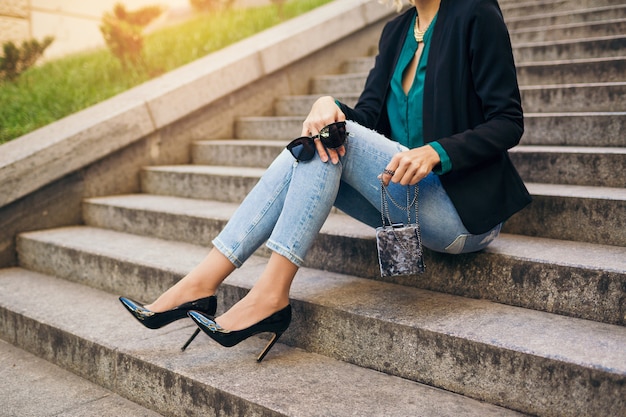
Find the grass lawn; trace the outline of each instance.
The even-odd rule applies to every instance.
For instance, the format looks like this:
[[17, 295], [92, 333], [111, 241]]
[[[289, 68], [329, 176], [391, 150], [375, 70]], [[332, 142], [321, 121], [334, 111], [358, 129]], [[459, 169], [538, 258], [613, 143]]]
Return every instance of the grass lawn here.
[[182, 24], [157, 31], [145, 36], [144, 51], [145, 68], [124, 69], [114, 56], [106, 49], [71, 55], [42, 64], [25, 72], [14, 82], [0, 82], [0, 144], [4, 143], [71, 114], [95, 104], [162, 74], [282, 22], [311, 10], [332, 0], [291, 0], [284, 4], [280, 17], [275, 5], [235, 10], [226, 10], [198, 16]]

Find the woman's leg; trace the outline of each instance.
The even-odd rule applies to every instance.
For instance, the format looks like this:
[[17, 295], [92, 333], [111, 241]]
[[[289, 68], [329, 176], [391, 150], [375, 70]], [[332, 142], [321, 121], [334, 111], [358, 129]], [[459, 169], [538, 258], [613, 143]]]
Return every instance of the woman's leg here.
[[[381, 201], [380, 184], [378, 177], [394, 154], [408, 149], [396, 142], [390, 141], [378, 133], [352, 122], [347, 122], [347, 129], [350, 134], [346, 143], [346, 155], [341, 159], [344, 166], [342, 181], [350, 187], [342, 187], [341, 192], [345, 189], [352, 193], [356, 192], [361, 195], [362, 199], [338, 197], [338, 208], [358, 219], [364, 219], [370, 226], [375, 227], [382, 225], [382, 217], [376, 219], [372, 212], [372, 207], [380, 208]], [[484, 248], [498, 236], [500, 225], [482, 235], [473, 235], [467, 231], [437, 176], [432, 173], [419, 182], [418, 210], [423, 243], [425, 247], [439, 252], [454, 253], [472, 252]], [[387, 190], [400, 205], [406, 201], [406, 187], [391, 182]], [[390, 214], [393, 222], [407, 222], [406, 213], [389, 203]], [[363, 215], [363, 207], [366, 207], [367, 215]], [[413, 196], [413, 186], [409, 195]]]
[[214, 294], [221, 283], [237, 267], [241, 266], [246, 259], [268, 238], [274, 225], [280, 214], [293, 168], [293, 159], [281, 154], [272, 164], [257, 184], [240, 205], [218, 237], [213, 241], [214, 247], [203, 261], [177, 283], [161, 295], [150, 305], [145, 307], [155, 312], [165, 311], [186, 302]]
[[273, 252], [265, 269], [251, 290], [238, 302], [230, 309], [215, 320], [224, 328], [230, 330], [240, 330], [248, 327], [260, 321], [285, 307], [289, 304], [289, 292], [295, 275], [299, 267], [281, 255]]
[[248, 195], [223, 230], [213, 241], [214, 246], [237, 267], [241, 266], [246, 259], [265, 241], [270, 249], [299, 266], [303, 263], [303, 259], [328, 215], [336, 197], [342, 170], [341, 164], [322, 163], [318, 158], [305, 162], [297, 162], [289, 152], [284, 150], [265, 173], [259, 182]]
[[222, 282], [236, 267], [227, 258], [214, 248], [213, 248], [200, 264], [199, 264], [184, 277], [160, 296], [150, 305], [145, 305], [146, 308], [154, 312], [160, 312], [168, 310], [187, 302], [212, 295], [216, 292], [218, 287]]
[[[292, 160], [293, 168], [280, 213], [273, 226], [267, 245], [273, 252], [265, 269], [249, 293], [224, 314], [216, 318], [216, 322], [225, 329], [238, 330], [245, 328], [262, 320], [289, 304], [289, 291], [297, 270], [302, 264], [307, 252], [329, 214], [337, 195], [342, 169], [341, 164], [322, 163], [317, 157], [310, 161], [297, 163], [286, 150], [285, 153]], [[237, 246], [237, 242], [223, 243], [233, 236], [223, 233], [221, 247], [232, 248]]]
[[[341, 174], [341, 166], [322, 162], [316, 158], [310, 162], [297, 163], [288, 151], [284, 151], [268, 169], [259, 182], [244, 200], [223, 230], [213, 241], [214, 247], [203, 261], [186, 276], [162, 295], [151, 305], [146, 307], [156, 312], [169, 309], [188, 301], [213, 294], [224, 279], [237, 267], [241, 266], [245, 261], [266, 239], [267, 245], [273, 252], [265, 271], [249, 295], [219, 320], [225, 328], [232, 323], [244, 323], [258, 321], [287, 304], [290, 285], [308, 250], [328, 215], [336, 196]], [[263, 294], [265, 308], [256, 301], [258, 294]], [[248, 314], [248, 310], [257, 311], [259, 314]], [[241, 316], [249, 320], [242, 321]]]

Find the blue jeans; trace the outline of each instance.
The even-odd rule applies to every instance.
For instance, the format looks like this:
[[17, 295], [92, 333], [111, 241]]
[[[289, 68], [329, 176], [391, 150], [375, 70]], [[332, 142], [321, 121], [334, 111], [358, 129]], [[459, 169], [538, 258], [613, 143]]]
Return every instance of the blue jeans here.
[[[338, 164], [324, 163], [317, 157], [305, 162], [297, 162], [287, 149], [278, 156], [239, 207], [223, 230], [213, 241], [213, 245], [237, 267], [241, 266], [250, 255], [266, 241], [269, 249], [285, 257], [298, 266], [302, 266], [306, 254], [330, 212], [333, 206], [374, 228], [382, 224], [380, 209], [381, 197], [380, 183], [378, 177], [394, 154], [408, 149], [407, 148], [353, 122], [347, 121], [346, 153]], [[436, 175], [432, 173], [419, 182], [419, 219], [424, 246], [435, 251], [457, 254], [477, 251], [484, 248], [498, 236], [501, 224], [485, 234], [475, 235], [468, 232]], [[406, 187], [391, 182], [388, 189], [392, 197], [399, 203], [406, 202]], [[389, 203], [392, 222], [407, 222], [407, 213]]]

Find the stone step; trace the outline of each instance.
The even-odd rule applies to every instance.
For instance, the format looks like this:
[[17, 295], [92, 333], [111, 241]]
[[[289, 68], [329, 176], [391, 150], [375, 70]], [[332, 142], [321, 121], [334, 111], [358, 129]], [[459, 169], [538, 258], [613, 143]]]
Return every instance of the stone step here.
[[360, 73], [352, 73], [325, 75], [320, 75], [311, 79], [310, 86], [310, 94], [316, 95], [333, 94], [331, 95], [351, 94], [360, 93], [363, 89], [369, 70]]
[[525, 182], [547, 183], [560, 184], [626, 188], [626, 148], [567, 147], [559, 146], [517, 146], [510, 151], [511, 158]]
[[507, 17], [506, 20], [507, 27], [511, 30], [535, 27], [546, 27], [548, 26], [601, 21], [626, 18], [626, 4], [621, 4], [617, 5], [613, 5], [574, 10], [568, 10], [548, 13], [544, 12], [538, 14], [515, 17]]
[[503, 231], [510, 233], [549, 238], [578, 241], [626, 247], [626, 189], [622, 188], [596, 187], [529, 183], [527, 185], [533, 197], [533, 202], [506, 222]]
[[626, 112], [597, 112], [573, 113], [524, 113], [525, 131], [521, 143], [525, 145], [570, 146], [626, 147], [626, 137], [623, 133], [626, 129]]
[[157, 166], [144, 168], [141, 172], [141, 188], [144, 193], [160, 195], [168, 195], [191, 198], [210, 199], [217, 201], [240, 203], [255, 185], [266, 169], [260, 168], [229, 166], [179, 165], [172, 166]]
[[512, 44], [522, 42], [537, 42], [558, 41], [566, 39], [583, 39], [597, 37], [623, 35], [626, 31], [626, 18], [614, 18], [610, 20], [563, 24], [540, 27], [521, 28], [509, 30]]
[[[407, 380], [279, 344], [275, 346], [261, 365], [255, 362], [253, 354], [267, 342], [261, 338], [254, 337], [231, 349], [221, 348], [202, 334], [183, 354], [179, 348], [194, 327], [189, 320], [182, 320], [163, 329], [151, 331], [141, 327], [122, 308], [116, 296], [52, 277], [15, 268], [0, 271], [0, 283], [11, 292], [3, 292], [0, 299], [3, 322], [2, 336], [28, 348], [40, 356], [160, 412], [164, 415], [297, 416], [334, 415], [339, 416], [381, 414], [393, 416], [420, 415], [475, 416], [518, 416], [522, 414]], [[290, 332], [297, 333], [306, 311], [300, 306]], [[38, 309], [25, 311], [20, 299], [28, 298]]]
[[302, 132], [302, 124], [304, 120], [303, 115], [297, 116], [260, 116], [240, 117], [235, 120], [234, 135], [236, 139], [253, 140], [276, 140], [289, 141], [300, 136]]
[[343, 73], [348, 74], [367, 74], [373, 67], [375, 63], [375, 54], [372, 56], [368, 56], [358, 57], [352, 58], [347, 60], [343, 63], [342, 68]]
[[0, 397], [2, 401], [2, 416], [90, 416], [113, 417], [123, 416], [132, 417], [157, 417], [161, 415], [131, 402], [118, 395], [31, 354], [8, 343], [0, 340], [0, 361], [3, 365], [0, 375], [3, 382], [0, 386]]
[[[566, 0], [527, 0], [525, 1], [517, 2], [499, 1], [500, 7], [505, 18], [506, 19], [518, 17], [524, 17], [530, 15], [540, 14], [541, 12], [548, 13], [553, 13], [564, 9], [564, 6], [568, 6], [570, 3]], [[582, 9], [586, 8], [582, 5], [567, 7], [568, 10], [575, 7]]]
[[536, 113], [545, 112], [549, 113], [564, 112], [626, 112], [626, 82], [617, 82], [597, 83], [530, 86], [521, 87], [522, 103], [525, 112]]
[[[567, 59], [595, 59], [605, 57], [609, 58], [626, 56], [626, 37], [623, 32], [614, 35], [587, 37], [579, 39], [559, 39], [543, 41], [519, 41], [513, 44], [513, 52], [516, 63], [531, 64], [535, 62], [557, 61]], [[349, 59], [343, 66], [344, 73], [367, 74], [374, 65], [375, 61], [375, 55]]]
[[[531, 86], [561, 84], [573, 84], [607, 82], [624, 82], [626, 71], [626, 56], [605, 58], [569, 59], [549, 61], [517, 63], [518, 79], [520, 86]], [[344, 94], [352, 94], [362, 91], [368, 72], [356, 73], [350, 73], [335, 75], [322, 75], [315, 77], [311, 80], [311, 89], [310, 94], [316, 95], [329, 94], [337, 95]]]
[[518, 17], [531, 16], [542, 14], [549, 14], [557, 12], [566, 12], [575, 13], [582, 10], [599, 7], [619, 7], [623, 6], [623, 0], [527, 0], [523, 1], [512, 1], [508, 2], [499, 1], [504, 16], [507, 19]]
[[[524, 111], [529, 113], [548, 112], [626, 112], [626, 82], [614, 82], [612, 83], [599, 83], [529, 86], [520, 88]], [[300, 116], [303, 120], [319, 95], [301, 95], [299, 96], [287, 96], [279, 98], [275, 104], [275, 115], [280, 116]], [[350, 106], [354, 106], [358, 100], [359, 94], [345, 94], [336, 98]]]
[[592, 59], [604, 57], [626, 56], [626, 37], [623, 33], [617, 35], [569, 40], [551, 40], [540, 42], [519, 43], [514, 46], [514, 54], [515, 62], [521, 63], [525, 63], [541, 61], [556, 61], [566, 59]]
[[[532, 146], [520, 145], [510, 150], [510, 156], [523, 179], [529, 182], [626, 188], [626, 183], [626, 148], [602, 147]], [[197, 142], [192, 146], [193, 164], [267, 168], [285, 147], [287, 141], [223, 140]]]
[[[425, 250], [427, 270], [423, 276], [396, 278], [390, 281], [414, 287], [470, 297], [486, 299], [506, 304], [615, 324], [626, 325], [626, 308], [623, 285], [626, 279], [626, 248], [509, 235], [503, 234], [483, 252], [475, 254], [450, 256]], [[156, 238], [173, 240], [206, 246], [222, 230], [238, 204], [152, 195], [128, 195], [89, 199], [84, 202], [83, 216], [87, 225]], [[372, 229], [342, 214], [331, 213], [306, 260], [307, 266], [381, 281], [378, 267], [374, 233]], [[263, 247], [257, 254], [267, 256], [270, 252]], [[145, 277], [158, 277], [158, 271], [154, 271]], [[146, 260], [154, 257], [155, 253], [147, 253]], [[118, 268], [123, 269], [122, 264], [118, 262]]]
[[[589, 187], [553, 184], [527, 184], [530, 191], [535, 197], [535, 202], [514, 217], [519, 221], [509, 220], [504, 227], [512, 233], [525, 234], [536, 236], [622, 246], [626, 246], [626, 232], [620, 234], [618, 231], [626, 230], [626, 189], [602, 187]], [[141, 177], [143, 193], [190, 198], [206, 199], [224, 202], [240, 203], [255, 185], [264, 172], [263, 168], [226, 167], [221, 166], [180, 165], [148, 167], [142, 170]]]
[[[521, 143], [531, 145], [550, 145], [614, 147], [626, 147], [626, 136], [622, 134], [626, 129], [626, 112], [564, 112], [560, 113], [524, 113], [525, 132]], [[288, 141], [301, 135], [303, 116], [280, 117], [243, 117], [236, 120], [235, 127], [235, 134], [237, 139], [283, 140]]]
[[[477, 300], [303, 268], [299, 272], [291, 292], [294, 315], [293, 325], [281, 340], [288, 345], [385, 373], [535, 415], [590, 416], [620, 414], [625, 408], [624, 384], [626, 380], [626, 327], [611, 325], [512, 307], [483, 300]], [[147, 370], [145, 362], [155, 350], [165, 355], [155, 372], [161, 374], [169, 368], [182, 369], [178, 378], [162, 377], [153, 382], [178, 380], [198, 369], [209, 387], [219, 379], [239, 387], [251, 385], [248, 366], [255, 366], [255, 376], [273, 379], [260, 382], [261, 386], [275, 385], [264, 405], [269, 408], [279, 400], [273, 392], [289, 403], [309, 410], [312, 390], [326, 398], [333, 392], [346, 393], [327, 376], [334, 375], [318, 356], [281, 347], [272, 352], [260, 368], [252, 356], [262, 346], [255, 339], [229, 350], [197, 342], [183, 354], [174, 352], [191, 329], [188, 324], [180, 333], [177, 327], [161, 331], [141, 330], [113, 298], [83, 287], [72, 291], [76, 284], [38, 276], [31, 280], [21, 274], [1, 280], [6, 289], [0, 296], [6, 316], [4, 323], [30, 325], [31, 329], [20, 331], [16, 344], [56, 346], [58, 360], [76, 361], [75, 351], [90, 351], [86, 362], [105, 364], [106, 369], [140, 370], [142, 377]], [[114, 252], [125, 260], [153, 245], [177, 259], [176, 266], [199, 261], [198, 253], [176, 243], [143, 238], [107, 231], [86, 228], [80, 243], [80, 252], [73, 255], [74, 274], [106, 277], [116, 270], [114, 264], [91, 267], [81, 257], [89, 239], [97, 252]], [[377, 381], [368, 371], [331, 361], [333, 370], [341, 369], [340, 385], [365, 379], [363, 394], [374, 402], [399, 400], [377, 392], [383, 386], [406, 400], [408, 386], [392, 386], [396, 380]], [[254, 258], [234, 273], [222, 287], [219, 296], [226, 307], [242, 296], [255, 282], [267, 260]], [[57, 240], [59, 250], [69, 247], [78, 233], [77, 227], [26, 234], [23, 239]], [[74, 333], [67, 339], [98, 341], [98, 347], [84, 350], [74, 346], [61, 353], [58, 347], [72, 343], [58, 343], [62, 333]], [[108, 351], [114, 351], [117, 358], [136, 352], [143, 365], [130, 366], [131, 358], [123, 358], [127, 366], [113, 362]], [[170, 271], [173, 266], [157, 256], [149, 261], [155, 268]], [[22, 316], [24, 298], [41, 308]], [[262, 401], [265, 392], [254, 384], [255, 399]], [[358, 411], [350, 404], [353, 415], [370, 415], [373, 409]], [[138, 376], [117, 372], [120, 378], [135, 380]], [[304, 400], [294, 386], [306, 386]], [[234, 386], [213, 387], [228, 394]], [[116, 388], [124, 390], [126, 384], [117, 380]], [[93, 315], [86, 312], [99, 312], [96, 327]], [[48, 330], [46, 324], [58, 320], [53, 329]], [[128, 296], [146, 296], [143, 291]], [[150, 389], [150, 398], [160, 398]], [[311, 369], [316, 369], [320, 374], [310, 375]], [[339, 399], [333, 398], [331, 404], [337, 406]], [[123, 278], [134, 282], [132, 274]], [[94, 358], [95, 351], [105, 357]], [[183, 390], [197, 394], [200, 390]], [[319, 385], [309, 386], [316, 379]]]
[[[284, 96], [277, 99], [274, 104], [274, 111], [275, 115], [280, 117], [291, 116], [298, 116], [303, 121], [306, 116], [309, 112], [313, 104], [321, 95], [298, 95], [296, 96]], [[353, 93], [351, 94], [345, 93], [343, 94], [332, 94], [333, 97], [350, 106], [354, 106], [359, 98], [360, 93]]]
[[284, 140], [208, 140], [206, 141], [198, 141], [192, 145], [192, 163], [202, 165], [219, 165], [223, 166], [263, 168], [268, 167], [271, 163], [285, 147], [289, 141]]
[[607, 82], [621, 82], [625, 81], [624, 76], [626, 73], [626, 57], [622, 56], [611, 58], [581, 59], [569, 59], [557, 61], [550, 61], [530, 63], [517, 63], [518, 81], [520, 85], [565, 84], [582, 83]]

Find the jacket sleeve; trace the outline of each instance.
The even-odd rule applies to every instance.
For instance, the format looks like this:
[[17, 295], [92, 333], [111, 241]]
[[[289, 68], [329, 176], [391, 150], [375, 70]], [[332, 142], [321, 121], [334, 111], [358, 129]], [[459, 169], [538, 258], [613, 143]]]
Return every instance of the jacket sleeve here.
[[479, 107], [476, 111], [483, 121], [472, 128], [443, 138], [435, 138], [449, 155], [453, 171], [470, 168], [494, 158], [518, 144], [523, 133], [523, 115], [515, 65], [508, 31], [497, 3], [492, 0], [480, 0], [475, 2], [464, 29], [464, 34], [467, 38], [467, 64], [470, 74], [470, 84], [466, 87], [474, 89], [475, 99], [468, 101], [470, 105], [459, 111], [472, 111], [472, 107]]

